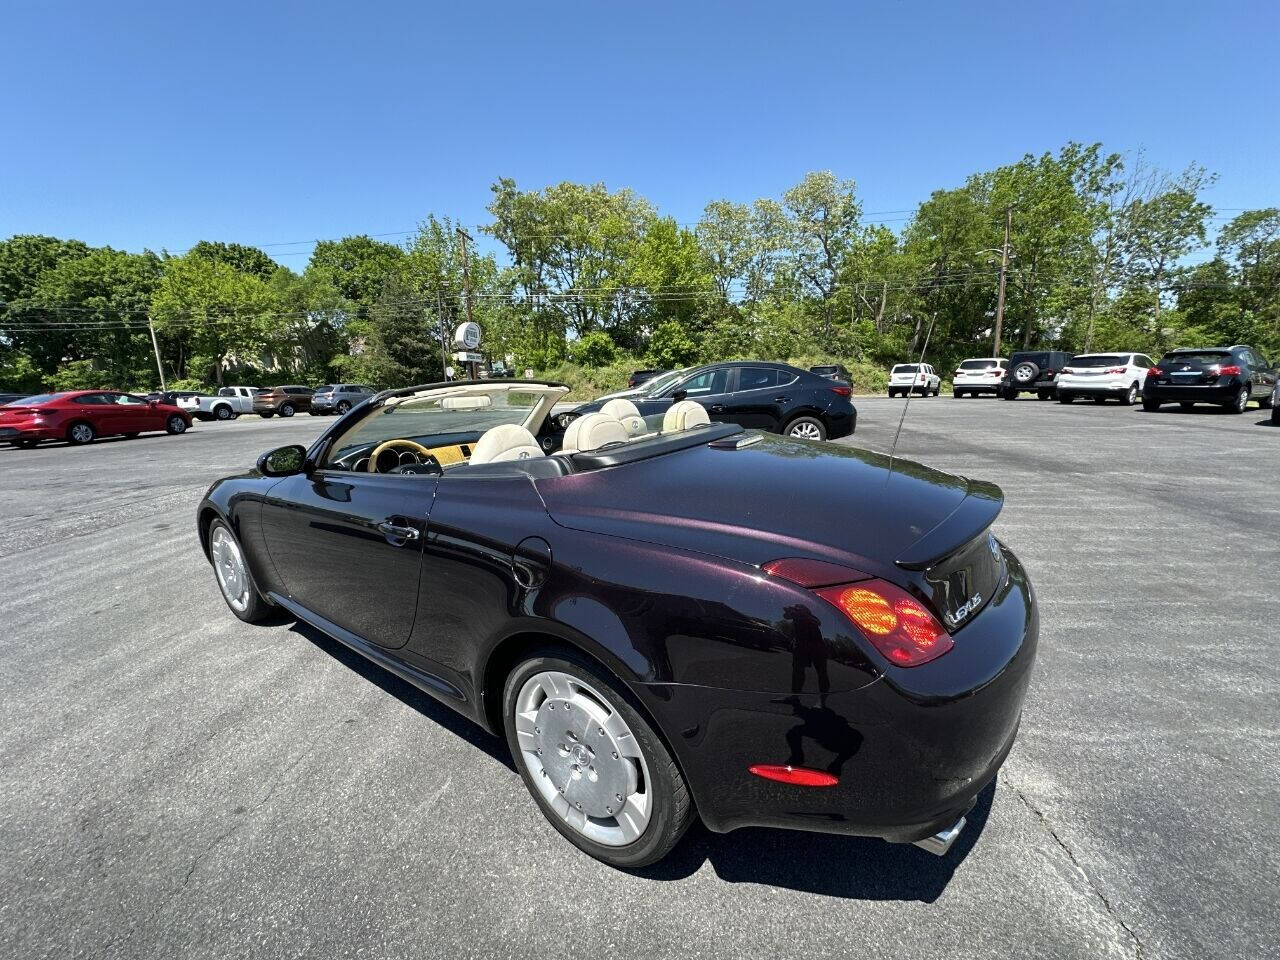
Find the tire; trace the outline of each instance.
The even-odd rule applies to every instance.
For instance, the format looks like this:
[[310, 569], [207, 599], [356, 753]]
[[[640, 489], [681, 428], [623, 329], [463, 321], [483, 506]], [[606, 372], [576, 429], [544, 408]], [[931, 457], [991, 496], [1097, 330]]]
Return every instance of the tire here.
[[1179, 402], [1180, 409], [1184, 412], [1191, 412], [1194, 408], [1194, 402]]
[[279, 412], [280, 417], [288, 418], [293, 417], [296, 411], [294, 407], [290, 404], [286, 403], [280, 407]]
[[1242, 414], [1246, 411], [1250, 397], [1250, 392], [1248, 386], [1241, 386], [1237, 392], [1233, 400], [1226, 405], [1226, 409], [1233, 414]]
[[232, 418], [232, 411], [230, 407], [226, 405], [219, 405], [214, 408], [213, 413], [216, 420], [225, 421]]
[[1143, 409], [1147, 412], [1157, 412], [1161, 406], [1160, 402], [1156, 400], [1144, 398], [1142, 402]]
[[310, 416], [314, 417], [319, 415], [318, 411], [312, 409], [307, 411]]
[[1137, 383], [1133, 383], [1130, 387], [1127, 392], [1120, 397], [1120, 403], [1125, 406], [1131, 406], [1137, 401], [1139, 394], [1139, 388]]
[[940, 385], [933, 390], [933, 396], [936, 397], [940, 396], [941, 389]]
[[126, 439], [136, 439], [141, 433], [135, 432], [124, 433], [123, 436]]
[[1012, 401], [1017, 399], [1018, 393], [1015, 388], [1007, 388], [998, 394], [1001, 400]]
[[1037, 391], [1037, 400], [1042, 401], [1050, 401], [1056, 398], [1056, 389], [1051, 391]]
[[175, 414], [170, 416], [166, 421], [165, 428], [166, 432], [171, 435], [179, 435], [185, 433], [187, 429], [187, 422], [180, 416]]
[[895, 398], [897, 394], [895, 390], [889, 388], [888, 393], [889, 398]]
[[342, 416], [349, 412], [351, 408], [351, 404], [346, 401], [342, 401], [336, 406], [336, 411], [339, 416]]
[[1273, 403], [1272, 394], [1268, 394], [1258, 401], [1259, 405], [1259, 409], [1273, 409]]
[[27, 450], [34, 449], [40, 441], [27, 439], [25, 440], [14, 441], [13, 446], [18, 449]]
[[262, 598], [254, 582], [241, 548], [230, 528], [220, 519], [216, 519], [209, 525], [209, 558], [214, 569], [215, 579], [224, 600], [233, 614], [243, 621], [250, 623], [259, 623], [271, 614], [274, 607]]
[[1104, 404], [1107, 399], [1105, 395], [1100, 394], [1093, 397], [1093, 401], [1097, 404]]
[[1061, 404], [1072, 404], [1076, 398], [1074, 394], [1060, 391], [1058, 394], [1058, 402]]
[[[502, 701], [504, 730], [515, 764], [531, 795], [550, 823], [581, 851], [616, 868], [633, 869], [659, 861], [673, 849], [695, 817], [686, 781], [667, 748], [621, 684], [571, 651], [545, 650], [518, 664], [505, 681]], [[621, 803], [634, 814], [624, 819], [614, 815], [614, 803]], [[576, 772], [585, 764], [597, 778], [589, 782]]]
[[264, 419], [268, 419], [275, 415], [271, 412], [260, 412], [259, 416]]
[[69, 443], [73, 445], [86, 445], [93, 442], [97, 435], [95, 429], [89, 424], [81, 420], [70, 425], [67, 430], [66, 438]]
[[1012, 376], [1015, 382], [1021, 386], [1028, 386], [1034, 383], [1039, 376], [1041, 371], [1037, 364], [1031, 361], [1022, 361], [1012, 370]]
[[[1271, 411], [1270, 421], [1273, 426], [1280, 426], [1280, 407], [1273, 405]], [[31, 441], [23, 441], [28, 443]]]
[[826, 440], [827, 432], [823, 423], [817, 418], [805, 416], [800, 416], [787, 423], [784, 433], [791, 438], [811, 440]]
[[960, 399], [965, 396], [964, 391], [953, 389], [952, 394], [953, 398]]

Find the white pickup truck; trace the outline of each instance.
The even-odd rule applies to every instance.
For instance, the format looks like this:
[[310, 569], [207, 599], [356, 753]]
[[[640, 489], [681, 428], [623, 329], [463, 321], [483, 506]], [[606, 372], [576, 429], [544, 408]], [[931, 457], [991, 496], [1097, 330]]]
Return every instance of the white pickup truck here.
[[260, 388], [242, 386], [220, 387], [216, 395], [179, 398], [178, 404], [195, 418], [203, 420], [228, 420], [253, 411], [253, 398]]

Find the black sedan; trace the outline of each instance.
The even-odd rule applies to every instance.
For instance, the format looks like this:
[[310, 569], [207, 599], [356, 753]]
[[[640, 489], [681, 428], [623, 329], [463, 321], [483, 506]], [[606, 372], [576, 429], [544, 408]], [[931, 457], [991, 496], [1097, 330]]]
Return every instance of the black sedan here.
[[[781, 363], [760, 361], [719, 363], [693, 368], [684, 376], [656, 393], [630, 398], [643, 418], [664, 413], [674, 404], [684, 400], [695, 401], [705, 408], [712, 422], [731, 423], [805, 439], [834, 439], [852, 434], [856, 426], [856, 411], [851, 401], [852, 389], [846, 384]], [[576, 417], [603, 409], [604, 401], [595, 401], [558, 416], [552, 425], [562, 432]]]
[[1157, 365], [1148, 369], [1143, 386], [1143, 408], [1149, 412], [1156, 411], [1163, 403], [1176, 402], [1186, 411], [1199, 402], [1221, 406], [1230, 412], [1243, 413], [1252, 398], [1263, 408], [1269, 407], [1277, 379], [1277, 368], [1256, 349], [1245, 345], [1227, 347], [1175, 349], [1166, 354]]
[[669, 852], [696, 816], [715, 832], [762, 825], [871, 836], [946, 853], [1014, 743], [1037, 646], [1038, 616], [1033, 590], [1017, 558], [989, 532], [1003, 502], [998, 488], [880, 454], [709, 423], [701, 406], [685, 400], [662, 418], [677, 426], [634, 436], [607, 413], [588, 414], [570, 426], [569, 451], [544, 455], [534, 436], [565, 386], [531, 381], [467, 381], [384, 392], [333, 424], [309, 449], [289, 445], [262, 455], [256, 469], [216, 482], [197, 508], [198, 536], [229, 608], [247, 623], [269, 616], [273, 608], [313, 625], [505, 739], [536, 804], [559, 832], [591, 856], [628, 869], [652, 862]]

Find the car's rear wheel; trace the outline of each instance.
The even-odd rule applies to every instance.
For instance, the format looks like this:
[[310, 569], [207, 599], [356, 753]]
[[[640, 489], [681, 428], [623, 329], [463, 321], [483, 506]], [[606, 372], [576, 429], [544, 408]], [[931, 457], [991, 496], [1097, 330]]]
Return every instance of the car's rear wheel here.
[[1072, 404], [1076, 398], [1074, 394], [1067, 392], [1059, 391], [1058, 398], [1059, 403], [1066, 404]]
[[39, 441], [30, 439], [22, 440], [15, 441], [13, 445], [17, 448], [25, 450], [33, 449], [37, 445]]
[[240, 546], [234, 535], [222, 520], [218, 519], [212, 522], [209, 529], [209, 555], [220, 591], [229, 608], [241, 620], [251, 623], [259, 622], [271, 613], [272, 607], [260, 595], [254, 583]]
[[1250, 393], [1247, 386], [1241, 386], [1227, 407], [1230, 412], [1237, 414], [1241, 414], [1245, 412], [1250, 398]]
[[90, 443], [96, 438], [96, 432], [90, 424], [83, 422], [77, 422], [69, 426], [66, 436], [69, 443], [73, 445], [85, 445]]
[[1120, 401], [1123, 405], [1132, 406], [1137, 400], [1139, 393], [1138, 385], [1135, 383], [1121, 396]]
[[215, 408], [214, 413], [216, 420], [225, 421], [231, 419], [232, 415], [231, 408], [225, 405], [220, 405]]
[[953, 388], [952, 394], [953, 398], [963, 398], [965, 395], [964, 391]]
[[786, 435], [793, 438], [811, 440], [826, 440], [826, 429], [820, 420], [812, 417], [798, 417], [790, 422], [785, 431]]
[[1099, 404], [1103, 404], [1107, 400], [1106, 396], [1102, 394], [1098, 394], [1092, 398], [1095, 403]]
[[1159, 410], [1161, 405], [1159, 401], [1151, 399], [1144, 398], [1142, 404], [1144, 411], [1149, 412], [1156, 412]]
[[618, 682], [570, 654], [550, 651], [520, 663], [507, 678], [503, 696], [504, 726], [508, 744], [522, 778], [544, 815], [562, 835], [587, 854], [619, 868], [636, 868], [662, 859], [675, 845], [694, 818], [688, 788], [670, 752]]
[[292, 417], [295, 412], [295, 408], [290, 404], [284, 404], [279, 410], [280, 416], [287, 418]]
[[1184, 402], [1179, 402], [1180, 409], [1184, 412], [1191, 412], [1195, 406], [1194, 402]]
[[274, 414], [271, 412], [260, 412], [259, 415], [261, 418], [266, 419], [271, 418]]
[[176, 415], [171, 415], [166, 421], [165, 429], [168, 434], [177, 435], [184, 433], [187, 428], [187, 423], [183, 417]]
[[893, 389], [888, 389], [888, 396], [891, 398], [895, 398], [897, 394], [897, 391]]
[[1271, 415], [1270, 419], [1273, 426], [1280, 426], [1280, 406], [1273, 405], [1271, 409]]

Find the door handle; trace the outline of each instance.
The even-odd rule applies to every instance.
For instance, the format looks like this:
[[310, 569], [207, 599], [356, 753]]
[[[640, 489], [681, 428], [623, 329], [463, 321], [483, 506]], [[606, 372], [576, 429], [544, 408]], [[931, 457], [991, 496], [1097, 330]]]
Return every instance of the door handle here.
[[398, 546], [408, 542], [416, 541], [419, 537], [419, 531], [416, 527], [398, 525], [387, 520], [377, 524], [377, 529], [389, 540], [400, 540], [404, 543], [393, 544]]
[[789, 401], [789, 396], [779, 396], [774, 398], [774, 403], [785, 403]]
[[714, 404], [709, 407], [709, 412], [718, 414], [725, 412], [726, 407], [722, 404]]

